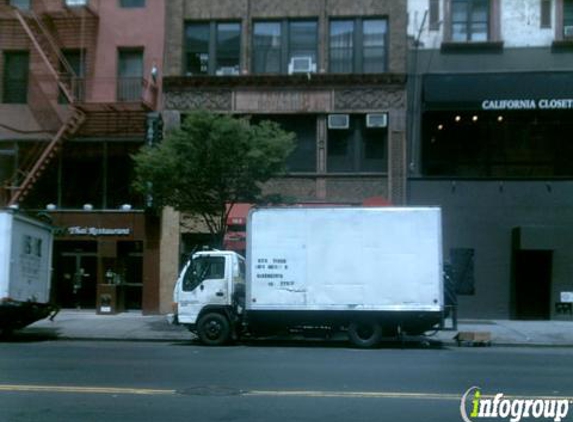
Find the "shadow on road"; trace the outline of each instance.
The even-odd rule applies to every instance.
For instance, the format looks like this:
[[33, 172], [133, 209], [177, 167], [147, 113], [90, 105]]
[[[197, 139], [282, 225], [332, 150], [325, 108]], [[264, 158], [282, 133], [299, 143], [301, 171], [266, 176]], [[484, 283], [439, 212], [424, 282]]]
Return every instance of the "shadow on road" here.
[[[270, 348], [278, 347], [285, 348], [341, 348], [359, 350], [405, 349], [446, 349], [445, 345], [440, 341], [423, 337], [409, 337], [401, 340], [395, 339], [385, 339], [377, 346], [370, 349], [361, 349], [354, 346], [344, 338], [327, 339], [319, 338], [285, 337], [275, 336], [276, 337], [255, 338], [257, 339], [245, 338], [232, 343], [227, 347], [240, 346], [247, 346], [263, 348], [265, 347]], [[178, 342], [177, 345], [182, 346], [199, 346], [208, 348], [211, 346], [205, 346], [197, 339], [184, 342]]]
[[59, 337], [59, 330], [55, 328], [26, 328], [26, 331], [15, 331], [9, 334], [4, 335], [0, 336], [0, 344], [13, 343], [28, 343], [50, 341], [57, 340]]

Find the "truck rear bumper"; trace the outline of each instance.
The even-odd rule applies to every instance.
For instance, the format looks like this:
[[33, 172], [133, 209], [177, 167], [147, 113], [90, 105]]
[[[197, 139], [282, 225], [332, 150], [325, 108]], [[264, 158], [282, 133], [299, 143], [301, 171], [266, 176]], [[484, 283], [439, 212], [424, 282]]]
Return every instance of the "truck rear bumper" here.
[[13, 330], [23, 328], [39, 320], [46, 318], [57, 311], [57, 307], [51, 304], [45, 304], [29, 302], [20, 302], [8, 300], [0, 302], [0, 329], [6, 329]]

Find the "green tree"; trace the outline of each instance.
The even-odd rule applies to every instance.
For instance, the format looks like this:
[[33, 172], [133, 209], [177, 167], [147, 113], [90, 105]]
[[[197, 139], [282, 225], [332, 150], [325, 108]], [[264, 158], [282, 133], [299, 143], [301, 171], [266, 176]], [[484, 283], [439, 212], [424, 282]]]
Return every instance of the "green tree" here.
[[265, 200], [262, 194], [263, 183], [284, 172], [286, 159], [294, 147], [294, 134], [286, 132], [276, 123], [267, 121], [252, 125], [247, 119], [240, 119], [201, 110], [190, 114], [183, 122], [180, 128], [169, 133], [160, 145], [145, 147], [133, 157], [135, 164], [135, 188], [142, 194], [152, 196], [154, 209], [170, 206], [179, 211], [200, 217], [208, 227], [216, 245], [222, 246], [228, 214], [237, 202], [261, 203]]

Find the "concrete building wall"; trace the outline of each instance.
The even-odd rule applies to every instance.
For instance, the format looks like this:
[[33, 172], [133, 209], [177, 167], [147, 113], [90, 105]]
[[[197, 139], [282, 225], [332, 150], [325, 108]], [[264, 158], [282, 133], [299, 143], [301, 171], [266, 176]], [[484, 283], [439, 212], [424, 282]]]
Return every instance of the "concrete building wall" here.
[[116, 85], [116, 79], [118, 75], [118, 49], [123, 48], [144, 49], [144, 61], [143, 78], [150, 80], [152, 66], [159, 68], [158, 82], [161, 83], [164, 44], [165, 4], [164, 0], [146, 1], [146, 6], [142, 8], [121, 8], [118, 1], [102, 1], [98, 2], [99, 25], [96, 46], [97, 55], [95, 61], [94, 76], [96, 80], [97, 88], [94, 94], [94, 101], [115, 101]]

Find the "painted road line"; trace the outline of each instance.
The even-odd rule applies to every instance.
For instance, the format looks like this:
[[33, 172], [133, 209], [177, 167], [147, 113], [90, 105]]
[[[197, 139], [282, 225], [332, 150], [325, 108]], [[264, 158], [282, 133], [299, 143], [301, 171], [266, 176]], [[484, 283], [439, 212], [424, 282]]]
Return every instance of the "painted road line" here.
[[[287, 397], [310, 398], [343, 398], [366, 399], [392, 399], [415, 400], [454, 401], [461, 401], [462, 394], [440, 393], [402, 392], [376, 391], [332, 391], [310, 390], [243, 390], [237, 395], [248, 397]], [[170, 396], [182, 394], [181, 390], [167, 389], [128, 388], [112, 387], [72, 386], [38, 385], [0, 385], [0, 392], [47, 393], [90, 394], [135, 395], [157, 395]], [[529, 396], [515, 395], [503, 395], [507, 399], [536, 399], [557, 400], [562, 399], [573, 400], [573, 396], [550, 396], [533, 394]], [[494, 398], [494, 395], [483, 395], [482, 398]]]
[[288, 397], [301, 397], [324, 398], [363, 398], [386, 399], [413, 399], [436, 400], [458, 400], [462, 399], [460, 394], [426, 393], [412, 393], [390, 392], [362, 392], [340, 391], [298, 391], [278, 390], [274, 391], [260, 390], [245, 391], [245, 396], [265, 396]]
[[105, 387], [93, 387], [71, 386], [28, 385], [0, 385], [0, 392], [32, 392], [55, 393], [95, 394], [129, 395], [173, 395], [178, 392], [175, 390], [146, 389], [138, 388], [127, 388]]

